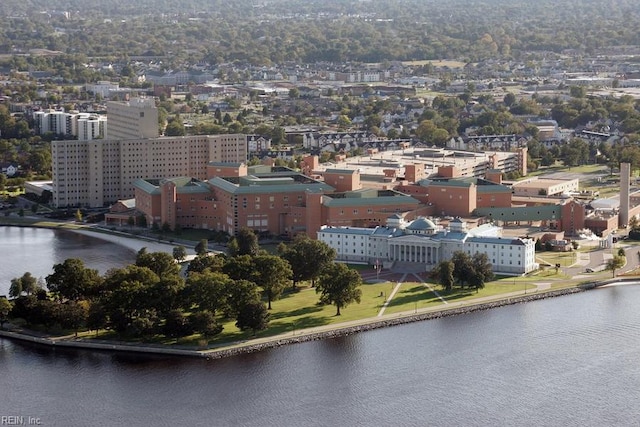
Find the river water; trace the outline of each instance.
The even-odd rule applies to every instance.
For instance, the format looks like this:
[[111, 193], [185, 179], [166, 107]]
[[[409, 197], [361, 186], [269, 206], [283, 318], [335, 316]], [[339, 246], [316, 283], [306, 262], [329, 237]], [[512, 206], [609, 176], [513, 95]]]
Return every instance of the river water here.
[[640, 332], [640, 286], [625, 285], [458, 316], [382, 329], [340, 338], [287, 346], [258, 353], [211, 361], [141, 356], [47, 348], [0, 339], [0, 416], [38, 417], [44, 426], [482, 426], [624, 426], [637, 424], [640, 417]]
[[53, 272], [53, 264], [61, 263], [68, 258], [81, 258], [87, 267], [97, 269], [101, 274], [113, 267], [120, 267], [135, 261], [135, 252], [125, 247], [98, 239], [69, 231], [32, 228], [10, 227], [0, 226], [0, 295], [8, 294], [11, 279], [22, 276], [27, 271], [37, 278], [44, 278]]

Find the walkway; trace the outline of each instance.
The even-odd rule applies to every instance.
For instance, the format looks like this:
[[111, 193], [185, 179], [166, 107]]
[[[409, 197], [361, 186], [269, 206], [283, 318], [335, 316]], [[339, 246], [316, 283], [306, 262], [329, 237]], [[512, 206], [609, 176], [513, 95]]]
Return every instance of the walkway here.
[[398, 281], [395, 286], [388, 298], [383, 304], [377, 316], [377, 317], [381, 317], [389, 304], [399, 289], [402, 284], [406, 279], [407, 275], [407, 273], [405, 273]]
[[426, 287], [434, 294], [445, 304], [449, 304], [431, 285], [424, 281], [424, 279], [417, 274], [413, 273], [412, 273], [414, 277], [416, 277], [419, 283], [420, 282], [421, 283]]

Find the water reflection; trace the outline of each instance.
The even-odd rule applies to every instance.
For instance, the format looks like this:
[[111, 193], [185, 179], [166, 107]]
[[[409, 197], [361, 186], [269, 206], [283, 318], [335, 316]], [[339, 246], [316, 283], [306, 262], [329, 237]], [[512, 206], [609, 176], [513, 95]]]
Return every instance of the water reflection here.
[[63, 230], [57, 230], [15, 227], [0, 227], [0, 282], [0, 295], [8, 294], [11, 278], [22, 276], [28, 270], [36, 278], [45, 277], [52, 272], [53, 264], [61, 263], [68, 258], [81, 258], [88, 267], [96, 269], [102, 274], [110, 268], [123, 266], [135, 261], [135, 251], [116, 244], [91, 237]]

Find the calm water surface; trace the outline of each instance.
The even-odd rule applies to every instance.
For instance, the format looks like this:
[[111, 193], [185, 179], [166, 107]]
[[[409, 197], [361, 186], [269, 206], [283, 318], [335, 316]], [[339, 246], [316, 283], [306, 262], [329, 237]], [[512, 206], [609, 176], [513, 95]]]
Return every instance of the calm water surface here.
[[625, 426], [638, 424], [640, 417], [640, 312], [640, 286], [628, 285], [453, 317], [378, 330], [342, 338], [295, 345], [216, 361], [136, 356], [94, 352], [49, 349], [0, 339], [0, 414], [39, 417], [43, 425], [62, 426], [503, 426]]
[[52, 265], [63, 262], [68, 258], [81, 258], [89, 268], [98, 269], [102, 274], [112, 267], [120, 267], [135, 261], [135, 252], [125, 247], [98, 239], [63, 230], [11, 227], [0, 226], [0, 295], [8, 294], [11, 279], [22, 276], [27, 271], [31, 272], [34, 277], [45, 277], [53, 272]]

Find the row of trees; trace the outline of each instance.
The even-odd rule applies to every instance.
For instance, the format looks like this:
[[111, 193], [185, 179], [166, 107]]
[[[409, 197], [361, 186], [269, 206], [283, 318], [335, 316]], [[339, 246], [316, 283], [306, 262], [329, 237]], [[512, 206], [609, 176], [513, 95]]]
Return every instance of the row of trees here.
[[472, 256], [462, 251], [455, 251], [450, 260], [441, 261], [436, 267], [433, 272], [434, 279], [447, 291], [451, 291], [454, 285], [458, 284], [462, 290], [466, 285], [477, 290], [484, 288], [486, 282], [492, 280], [494, 276], [493, 270], [486, 253], [476, 253]]
[[[196, 61], [224, 62], [245, 61], [267, 66], [287, 61], [306, 62], [325, 61], [341, 63], [350, 60], [372, 62], [419, 59], [464, 58], [471, 62], [494, 57], [523, 58], [529, 52], [561, 52], [566, 49], [593, 51], [604, 46], [627, 46], [639, 44], [637, 34], [632, 30], [639, 23], [636, 4], [631, 0], [619, 0], [612, 5], [594, 0], [564, 2], [560, 11], [551, 0], [532, 2], [496, 0], [479, 4], [458, 0], [446, 2], [407, 0], [390, 0], [378, 2], [314, 2], [295, 0], [269, 2], [258, 8], [248, 1], [240, 0], [233, 2], [190, 0], [179, 6], [155, 0], [131, 2], [116, 0], [88, 7], [84, 2], [55, 0], [48, 3], [51, 10], [72, 10], [70, 16], [36, 13], [41, 10], [30, 1], [6, 0], [0, 4], [4, 16], [23, 16], [27, 19], [7, 20], [0, 33], [0, 52], [43, 48], [72, 53], [82, 52], [90, 56], [121, 55], [124, 47], [130, 55], [166, 56], [167, 67], [173, 67], [191, 56]], [[92, 71], [84, 61], [77, 67], [76, 73]], [[198, 19], [192, 19], [191, 11], [198, 11]], [[595, 23], [585, 30], [584, 22]], [[627, 23], [621, 29], [619, 22]]]
[[206, 245], [200, 245], [200, 254], [190, 263], [184, 279], [176, 260], [184, 257], [184, 250], [177, 249], [172, 253], [139, 251], [134, 264], [125, 267], [109, 270], [103, 277], [95, 270], [85, 267], [80, 259], [70, 259], [55, 265], [53, 273], [40, 282], [29, 273], [12, 280], [10, 294], [13, 304], [10, 316], [23, 319], [30, 325], [40, 324], [47, 328], [57, 325], [64, 329], [78, 330], [84, 328], [92, 330], [109, 329], [121, 335], [146, 339], [156, 335], [180, 337], [197, 333], [207, 339], [220, 333], [223, 328], [221, 323], [227, 319], [235, 319], [238, 328], [255, 332], [267, 328], [271, 306], [291, 284], [294, 290], [300, 280], [317, 281], [316, 292], [320, 294], [320, 303], [335, 304], [339, 316], [341, 308], [353, 302], [359, 302], [361, 278], [358, 273], [334, 262], [335, 252], [322, 243], [300, 236], [289, 247], [282, 246], [278, 249], [283, 256], [271, 255], [258, 249], [256, 236], [251, 230], [243, 229], [234, 240], [236, 247], [231, 256], [206, 254]]

